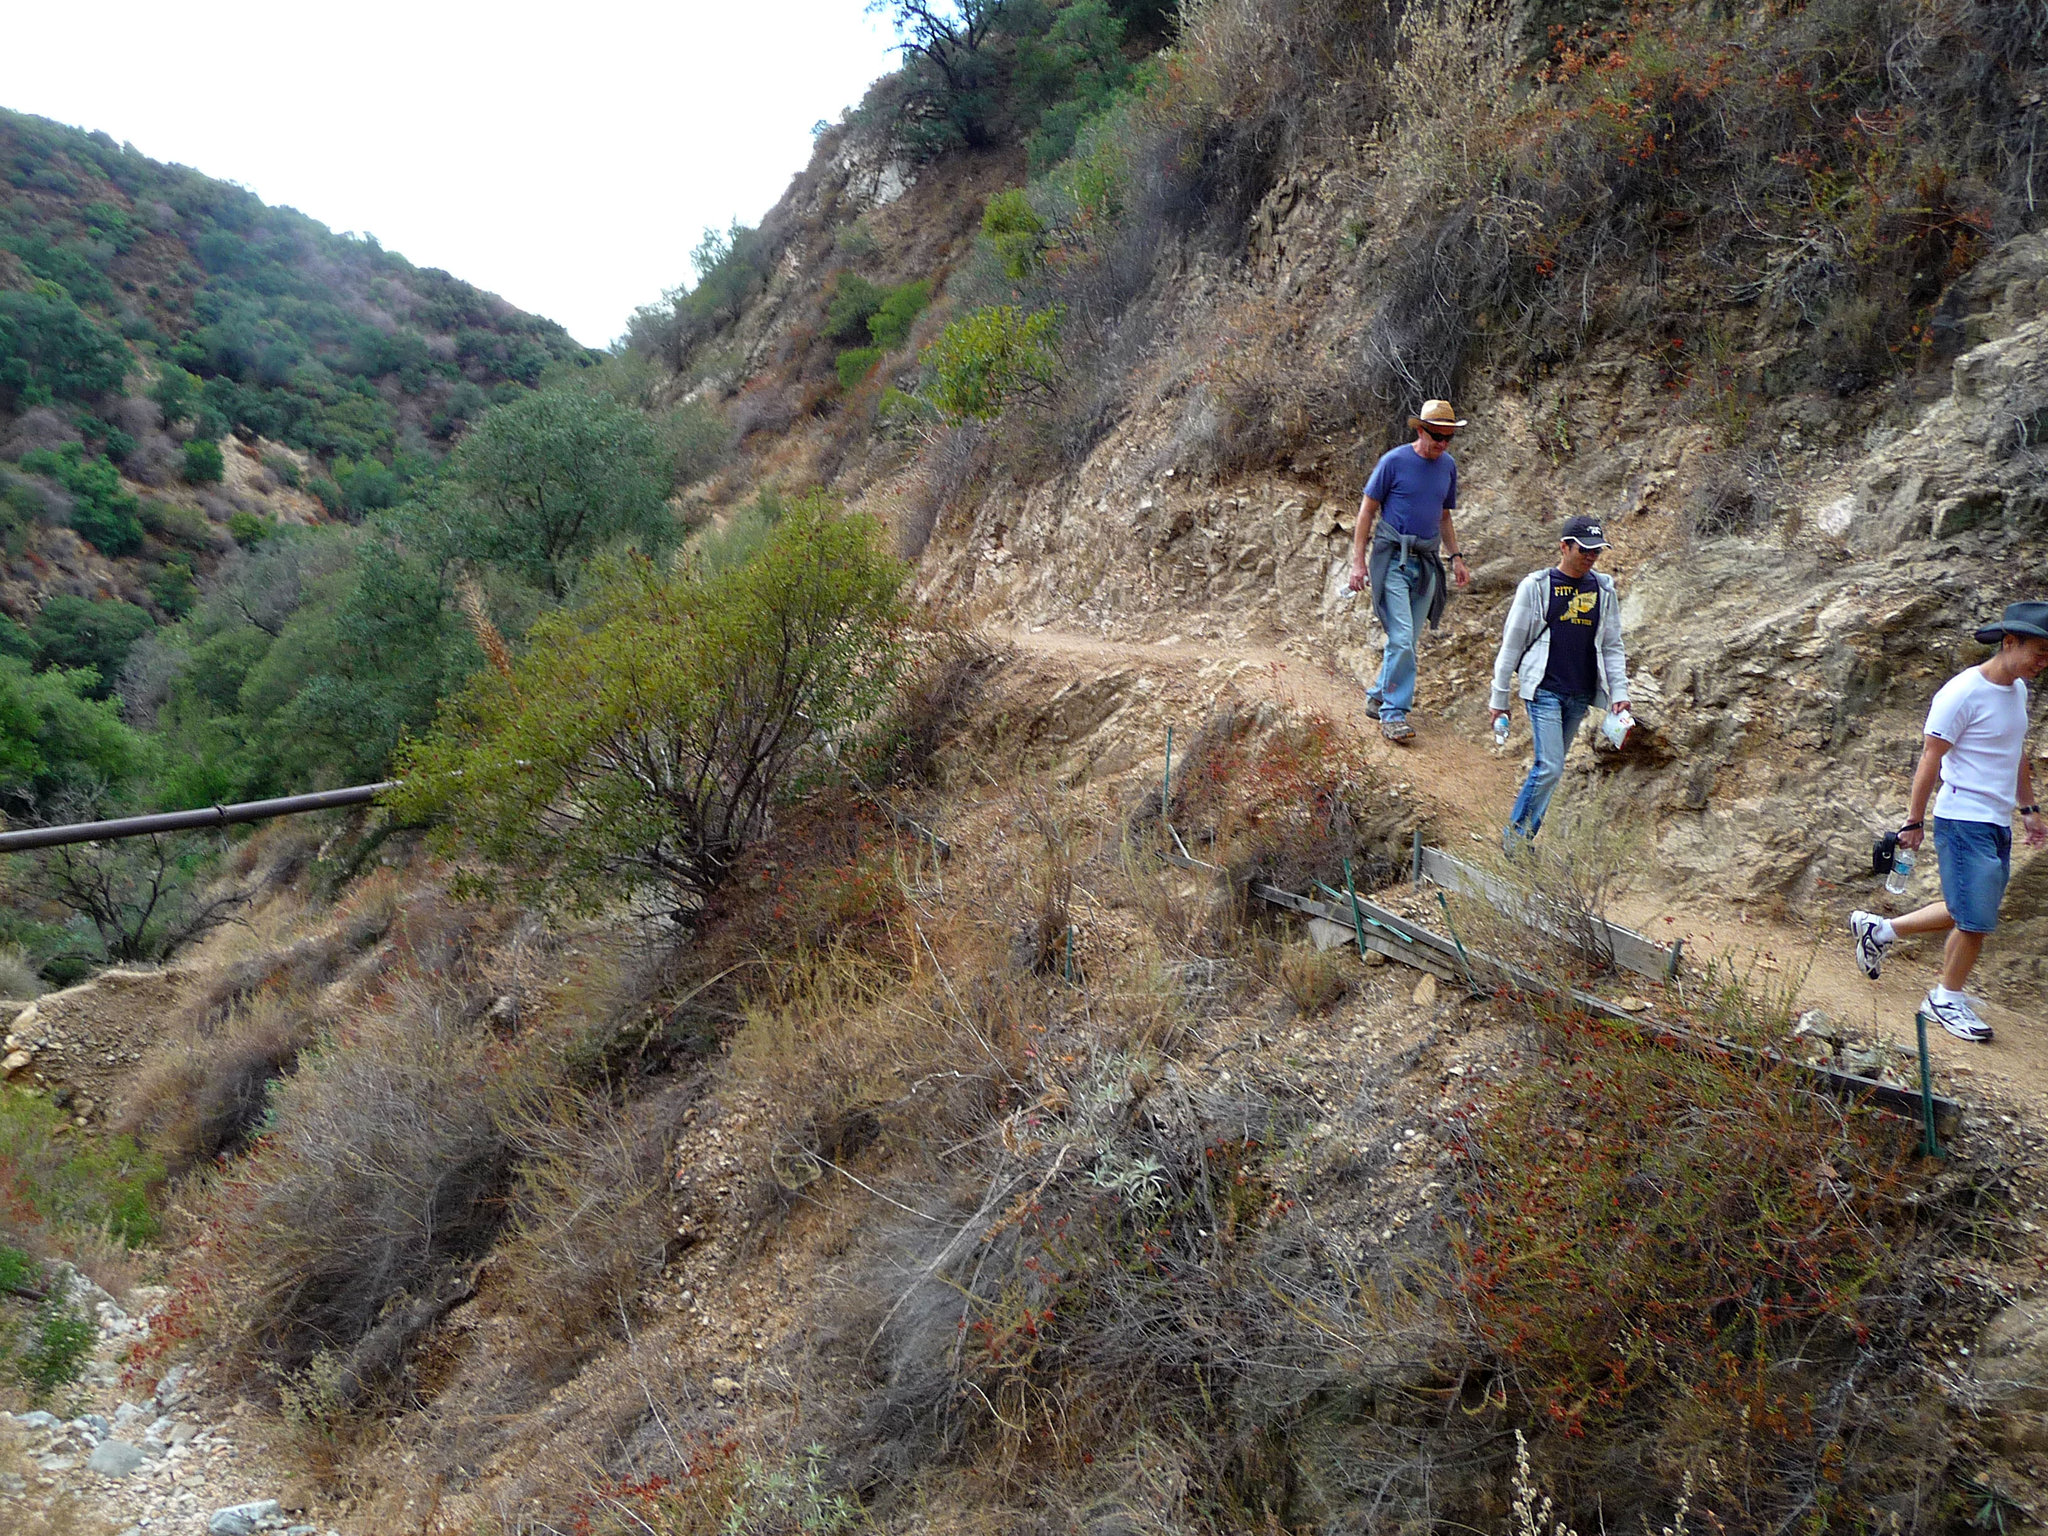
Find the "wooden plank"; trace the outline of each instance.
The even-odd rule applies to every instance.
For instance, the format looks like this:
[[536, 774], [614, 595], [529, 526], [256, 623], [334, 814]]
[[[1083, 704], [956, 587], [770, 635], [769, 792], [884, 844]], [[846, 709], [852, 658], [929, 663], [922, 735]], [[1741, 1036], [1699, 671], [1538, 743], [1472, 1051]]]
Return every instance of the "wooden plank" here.
[[[1689, 1050], [1720, 1052], [1788, 1068], [1819, 1090], [1854, 1101], [1865, 1101], [1918, 1123], [1922, 1112], [1919, 1090], [1805, 1062], [1773, 1050], [1763, 1051], [1698, 1034], [1687, 1028], [1623, 1010], [1595, 995], [1573, 989], [1566, 995], [1579, 1008], [1659, 1040], [1668, 1039]], [[1455, 983], [1463, 980], [1453, 942], [1361, 898], [1358, 910], [1411, 937], [1411, 944], [1366, 930], [1367, 946], [1390, 959]], [[1249, 894], [1270, 904], [1351, 927], [1348, 906], [1324, 902], [1255, 883]], [[1475, 951], [1468, 956], [1475, 973], [1521, 990], [1551, 995], [1554, 989], [1537, 976], [1489, 954]], [[1960, 1103], [1938, 1095], [1933, 1101], [1940, 1135], [1951, 1135], [1961, 1115]]]
[[[1366, 948], [1391, 960], [1427, 971], [1445, 981], [1459, 981], [1455, 963], [1431, 946], [1418, 943], [1406, 943], [1367, 928], [1364, 936]], [[1338, 924], [1350, 933], [1352, 926], [1348, 906], [1321, 902], [1267, 886], [1253, 886], [1250, 894], [1271, 904]], [[1361, 915], [1376, 915], [1367, 910], [1367, 903], [1360, 902]]]
[[[1437, 848], [1424, 847], [1420, 854], [1423, 876], [1448, 890], [1480, 897], [1507, 915], [1540, 932], [1556, 936], [1564, 931], [1562, 920], [1545, 915], [1539, 906], [1533, 909], [1527, 897], [1499, 879]], [[1672, 977], [1673, 949], [1638, 933], [1600, 919], [1591, 920], [1618, 966], [1661, 982]]]

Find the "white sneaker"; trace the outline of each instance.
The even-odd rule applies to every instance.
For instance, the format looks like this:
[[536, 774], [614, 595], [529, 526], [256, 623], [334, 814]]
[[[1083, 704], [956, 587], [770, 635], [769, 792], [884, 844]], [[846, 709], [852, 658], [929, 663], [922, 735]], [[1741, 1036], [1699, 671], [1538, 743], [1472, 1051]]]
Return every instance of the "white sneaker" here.
[[1855, 954], [1858, 964], [1872, 980], [1879, 977], [1884, 957], [1892, 942], [1879, 939], [1877, 935], [1884, 922], [1880, 916], [1859, 910], [1850, 914], [1848, 925], [1855, 941]]
[[1993, 1028], [1976, 1013], [1968, 998], [1959, 994], [1947, 1000], [1941, 1000], [1931, 989], [1922, 1003], [1922, 1009], [1928, 1016], [1938, 1021], [1947, 1032], [1956, 1037], [1976, 1043], [1989, 1042], [1993, 1037]]

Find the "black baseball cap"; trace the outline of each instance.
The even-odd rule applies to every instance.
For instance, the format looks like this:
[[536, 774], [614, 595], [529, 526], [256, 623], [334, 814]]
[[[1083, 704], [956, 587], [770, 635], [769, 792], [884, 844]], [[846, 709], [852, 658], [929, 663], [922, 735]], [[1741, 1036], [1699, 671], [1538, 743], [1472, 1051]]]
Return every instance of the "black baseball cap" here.
[[1604, 549], [1607, 545], [1602, 525], [1596, 517], [1577, 515], [1568, 519], [1562, 530], [1561, 539], [1571, 541], [1586, 549]]

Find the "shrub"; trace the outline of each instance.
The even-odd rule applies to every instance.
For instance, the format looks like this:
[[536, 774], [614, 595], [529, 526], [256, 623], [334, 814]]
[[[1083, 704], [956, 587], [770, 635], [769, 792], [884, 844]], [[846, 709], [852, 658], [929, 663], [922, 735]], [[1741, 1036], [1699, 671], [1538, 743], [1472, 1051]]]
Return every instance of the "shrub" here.
[[284, 485], [296, 489], [302, 485], [303, 473], [297, 461], [282, 453], [265, 454], [261, 463]]
[[162, 1162], [123, 1135], [67, 1140], [56, 1133], [67, 1122], [64, 1112], [46, 1099], [9, 1090], [0, 1094], [0, 1195], [12, 1220], [18, 1211], [50, 1229], [109, 1234], [132, 1247], [152, 1241], [160, 1229], [149, 1199], [152, 1189], [163, 1177]]
[[14, 813], [31, 815], [65, 792], [90, 787], [122, 786], [141, 773], [151, 758], [144, 741], [121, 722], [119, 704], [96, 697], [100, 682], [94, 671], [57, 669], [34, 672], [17, 657], [0, 655], [0, 798]]
[[1564, 1481], [1564, 1515], [1635, 1519], [1619, 1491], [1652, 1519], [1677, 1491], [1679, 1469], [1715, 1466], [1719, 1494], [1757, 1528], [1797, 1516], [1823, 1526], [1914, 1488], [1941, 1456], [1917, 1342], [1960, 1328], [1971, 1303], [1934, 1276], [1955, 1259], [1946, 1219], [1927, 1207], [1902, 1128], [1873, 1110], [1845, 1107], [1778, 1068], [1719, 1052], [1676, 1049], [1602, 1022], [1567, 1016], [1470, 1121], [1458, 1149], [1465, 1169], [1466, 1225], [1454, 1235], [1460, 1311], [1505, 1403]]
[[880, 308], [885, 290], [855, 273], [845, 270], [836, 279], [824, 326], [824, 334], [830, 339], [844, 344], [865, 341], [869, 336], [869, 320]]
[[230, 1363], [251, 1374], [301, 1375], [321, 1360], [332, 1387], [329, 1406], [343, 1410], [389, 1383], [413, 1337], [452, 1305], [457, 1267], [481, 1257], [502, 1226], [518, 1153], [505, 1125], [533, 1105], [537, 1083], [504, 1056], [494, 1035], [465, 1026], [463, 1000], [448, 986], [409, 980], [391, 994], [384, 1011], [353, 1020], [348, 1040], [319, 1052], [273, 1090], [270, 1130], [213, 1200], [219, 1253], [232, 1295], [218, 1318]]
[[143, 536], [136, 498], [121, 488], [118, 472], [104, 457], [86, 457], [81, 444], [71, 443], [58, 450], [41, 449], [24, 454], [20, 461], [23, 469], [52, 476], [74, 497], [71, 526], [104, 554], [118, 556], [132, 553], [141, 547]]
[[[173, 834], [105, 842], [65, 845], [24, 855], [18, 882], [28, 893], [83, 920], [98, 943], [87, 957], [97, 963], [157, 962], [165, 959], [231, 917], [250, 897], [238, 888], [208, 889], [217, 847], [201, 834]], [[87, 793], [56, 802], [55, 813], [62, 820], [89, 820], [108, 811], [98, 796]]]
[[23, 404], [46, 404], [57, 398], [84, 400], [120, 389], [129, 355], [119, 339], [86, 315], [63, 289], [47, 282], [27, 291], [0, 291], [0, 403], [12, 410]]
[[941, 413], [955, 420], [993, 420], [1014, 402], [1049, 399], [1057, 381], [1059, 364], [1055, 346], [1062, 314], [1057, 308], [1030, 314], [1013, 305], [984, 308], [951, 323], [921, 355], [919, 361], [933, 373], [927, 395]]
[[212, 525], [203, 512], [176, 503], [153, 500], [142, 500], [138, 509], [138, 519], [145, 529], [165, 540], [196, 552], [211, 549], [213, 541]]
[[160, 609], [174, 620], [186, 616], [198, 600], [198, 586], [190, 563], [184, 559], [170, 560], [148, 576], [145, 582], [151, 597]]
[[835, 367], [842, 389], [851, 390], [864, 380], [880, 361], [885, 352], [879, 347], [861, 347], [840, 352], [837, 357]]
[[203, 438], [194, 438], [185, 443], [183, 451], [183, 473], [186, 480], [193, 484], [209, 484], [221, 482], [224, 475], [224, 457], [218, 442]]
[[585, 611], [540, 619], [510, 677], [484, 672], [443, 711], [433, 737], [402, 754], [407, 786], [393, 797], [401, 815], [447, 814], [449, 836], [466, 836], [540, 902], [591, 910], [646, 890], [663, 891], [677, 915], [692, 909], [765, 823], [770, 807], [822, 742], [866, 717], [889, 693], [899, 654], [901, 566], [879, 551], [879, 529], [868, 519], [838, 515], [821, 494], [792, 505], [758, 557], [728, 572], [674, 576], [642, 560], [611, 566]]
[[259, 544], [270, 536], [274, 530], [271, 520], [257, 513], [238, 509], [230, 514], [227, 525], [229, 533], [238, 546], [247, 549]]
[[95, 600], [62, 594], [47, 598], [28, 630], [42, 666], [69, 669], [93, 669], [99, 680], [90, 691], [93, 698], [108, 699], [126, 657], [137, 641], [155, 628], [155, 620], [141, 607], [114, 599]]
[[907, 343], [913, 323], [930, 301], [931, 285], [928, 281], [918, 280], [887, 291], [866, 324], [877, 348], [885, 352], [899, 349]]
[[[54, 1293], [18, 1326], [16, 1341], [9, 1339], [4, 1316], [0, 1316], [0, 1366], [5, 1366], [26, 1387], [31, 1405], [48, 1401], [58, 1390], [78, 1382], [98, 1340], [98, 1328], [82, 1307]], [[13, 1251], [0, 1247], [0, 1270]], [[0, 1284], [0, 1298], [7, 1288]]]

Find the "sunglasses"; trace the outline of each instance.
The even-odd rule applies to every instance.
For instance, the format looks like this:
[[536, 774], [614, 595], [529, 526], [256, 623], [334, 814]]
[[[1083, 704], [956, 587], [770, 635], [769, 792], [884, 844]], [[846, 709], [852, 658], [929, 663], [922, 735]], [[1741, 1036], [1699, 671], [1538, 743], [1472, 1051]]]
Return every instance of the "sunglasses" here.
[[1428, 437], [1438, 442], [1447, 443], [1454, 439], [1454, 431], [1440, 431], [1424, 425], [1420, 430]]
[[1606, 546], [1587, 546], [1574, 539], [1567, 539], [1562, 542], [1570, 544], [1590, 558], [1597, 559]]

